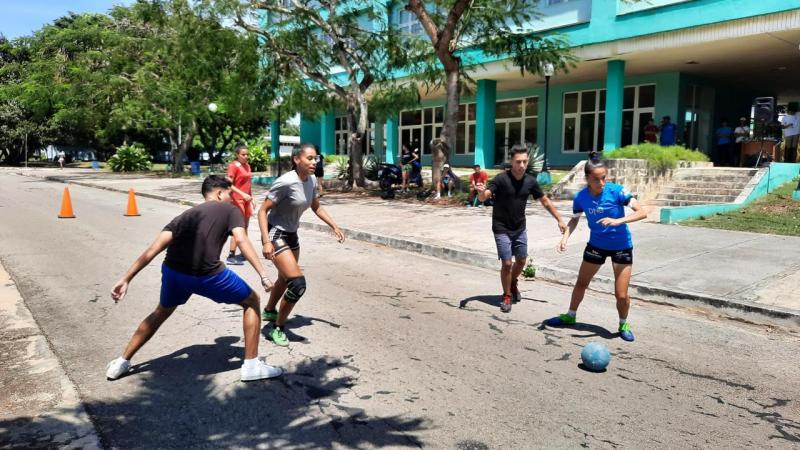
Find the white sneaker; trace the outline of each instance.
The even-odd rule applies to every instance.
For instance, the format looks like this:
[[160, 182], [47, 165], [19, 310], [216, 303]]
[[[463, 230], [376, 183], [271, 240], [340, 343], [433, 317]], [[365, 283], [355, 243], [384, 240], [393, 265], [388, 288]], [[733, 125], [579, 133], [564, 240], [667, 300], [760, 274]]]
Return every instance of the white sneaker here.
[[120, 357], [110, 362], [107, 366], [106, 376], [108, 380], [115, 380], [119, 378], [125, 374], [130, 371], [130, 362]]
[[243, 364], [241, 368], [241, 381], [245, 382], [266, 379], [280, 376], [282, 372], [281, 368], [274, 367], [267, 364], [261, 360], [258, 360], [254, 365], [247, 367]]

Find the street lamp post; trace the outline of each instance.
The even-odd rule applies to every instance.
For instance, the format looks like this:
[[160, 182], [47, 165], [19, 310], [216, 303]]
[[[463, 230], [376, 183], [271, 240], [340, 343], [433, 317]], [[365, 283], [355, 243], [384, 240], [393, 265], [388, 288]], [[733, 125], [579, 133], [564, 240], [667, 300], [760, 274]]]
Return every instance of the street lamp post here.
[[271, 136], [273, 144], [277, 144], [276, 149], [272, 149], [275, 151], [278, 168], [278, 177], [280, 177], [282, 172], [281, 162], [280, 147], [280, 136], [281, 114], [281, 108], [283, 101], [282, 97], [279, 96], [274, 99], [273, 106], [276, 110], [277, 120], [278, 126], [273, 128], [271, 131], [271, 135], [276, 127], [278, 132], [277, 140], [275, 136]]
[[551, 63], [545, 63], [543, 66], [543, 73], [545, 77], [545, 112], [543, 144], [544, 149], [543, 156], [543, 165], [541, 175], [541, 179], [543, 183], [549, 184], [551, 181], [549, 170], [547, 157], [548, 153], [548, 129], [549, 107], [549, 90], [550, 78], [554, 75], [555, 69], [554, 65]]
[[[212, 172], [214, 157], [216, 149], [216, 141], [217, 137], [215, 134], [212, 141], [209, 157], [209, 174], [213, 174], [213, 170]], [[208, 111], [212, 113], [212, 115], [218, 111], [218, 105], [214, 102], [210, 102], [207, 106]]]

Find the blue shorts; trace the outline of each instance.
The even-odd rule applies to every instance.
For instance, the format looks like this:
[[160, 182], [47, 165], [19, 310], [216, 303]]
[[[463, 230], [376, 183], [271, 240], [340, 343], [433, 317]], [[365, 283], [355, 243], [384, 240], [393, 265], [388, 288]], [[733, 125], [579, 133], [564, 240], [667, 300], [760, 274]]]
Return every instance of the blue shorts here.
[[203, 276], [196, 276], [180, 273], [162, 264], [162, 282], [160, 296], [160, 306], [167, 308], [172, 308], [186, 303], [192, 294], [195, 294], [206, 297], [218, 303], [233, 304], [238, 304], [244, 301], [252, 292], [251, 288], [235, 273], [227, 268], [219, 274]]
[[528, 256], [527, 230], [524, 230], [515, 234], [504, 233], [494, 234], [498, 254], [498, 258], [503, 261], [508, 261], [512, 260], [512, 256], [519, 258], [524, 258]]

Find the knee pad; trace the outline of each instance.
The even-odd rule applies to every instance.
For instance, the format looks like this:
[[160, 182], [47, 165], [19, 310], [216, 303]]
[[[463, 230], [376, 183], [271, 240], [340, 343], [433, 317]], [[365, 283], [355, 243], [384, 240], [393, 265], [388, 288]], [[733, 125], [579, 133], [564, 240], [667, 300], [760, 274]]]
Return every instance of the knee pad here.
[[306, 280], [304, 276], [293, 278], [287, 279], [287, 289], [285, 293], [286, 300], [291, 303], [296, 303], [304, 294], [306, 290]]

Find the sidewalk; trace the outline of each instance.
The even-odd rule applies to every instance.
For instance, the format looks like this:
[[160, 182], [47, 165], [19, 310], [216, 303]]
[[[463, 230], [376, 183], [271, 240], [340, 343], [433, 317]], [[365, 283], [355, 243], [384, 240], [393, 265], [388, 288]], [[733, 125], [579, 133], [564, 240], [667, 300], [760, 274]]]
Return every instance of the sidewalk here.
[[[800, 254], [800, 238], [646, 223], [631, 224], [635, 247], [635, 260], [631, 294], [634, 298], [674, 304], [720, 308], [726, 313], [755, 320], [765, 319], [800, 326], [800, 263], [796, 255]], [[440, 207], [421, 203], [329, 193], [322, 200], [324, 206], [349, 237], [457, 262], [493, 269], [498, 268], [491, 228], [491, 208]], [[138, 175], [122, 175], [79, 170], [39, 169], [15, 172], [47, 179], [124, 192], [133, 187], [138, 195], [187, 204], [197, 204], [200, 200], [200, 179], [177, 179]], [[554, 221], [536, 201], [528, 208], [529, 252], [537, 267], [537, 278], [567, 284], [574, 282], [588, 235], [585, 217], [576, 231], [565, 254], [554, 251], [560, 235]], [[613, 275], [610, 264], [606, 264], [591, 287], [597, 291], [613, 292]], [[326, 231], [327, 227], [313, 214], [307, 213], [302, 223], [304, 227]], [[555, 202], [565, 219], [571, 214], [571, 202]], [[258, 186], [253, 188], [256, 198], [263, 198], [264, 187]], [[120, 212], [125, 205], [121, 199]]]
[[94, 428], [80, 401], [79, 394], [54, 354], [19, 293], [16, 284], [0, 264], [0, 367], [0, 448], [52, 448], [75, 449], [100, 449], [101, 445]]

